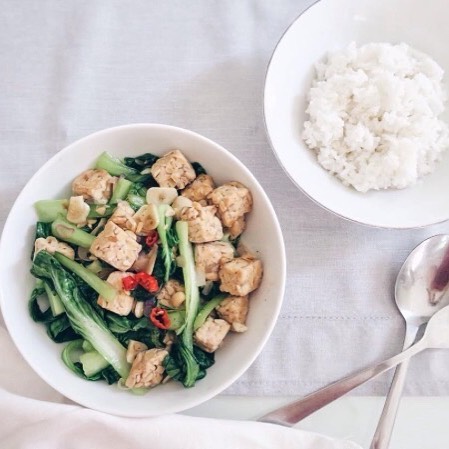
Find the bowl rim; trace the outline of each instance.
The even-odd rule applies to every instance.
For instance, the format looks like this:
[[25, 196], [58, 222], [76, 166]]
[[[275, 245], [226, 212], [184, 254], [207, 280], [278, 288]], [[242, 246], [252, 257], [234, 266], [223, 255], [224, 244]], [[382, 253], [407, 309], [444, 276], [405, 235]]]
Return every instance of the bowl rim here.
[[442, 224], [449, 220], [449, 216], [441, 220], [428, 222], [418, 225], [413, 226], [401, 225], [396, 226], [375, 224], [364, 221], [357, 220], [346, 216], [324, 205], [318, 201], [299, 184], [290, 173], [278, 154], [269, 131], [267, 116], [267, 81], [273, 62], [274, 57], [281, 43], [286, 35], [297, 22], [316, 5], [327, 0], [316, 0], [306, 8], [298, 15], [294, 18], [283, 32], [275, 45], [271, 54], [265, 71], [263, 93], [263, 120], [265, 132], [272, 152], [284, 172], [290, 180], [304, 195], [321, 208], [332, 214], [349, 222], [376, 229], [395, 230], [405, 230], [422, 229], [429, 226]]
[[102, 407], [95, 406], [95, 401], [84, 399], [80, 400], [67, 391], [65, 384], [57, 384], [41, 369], [41, 365], [32, 363], [28, 356], [29, 350], [23, 348], [16, 338], [13, 321], [10, 315], [3, 313], [7, 308], [5, 287], [0, 283], [0, 306], [6, 327], [10, 336], [21, 355], [34, 372], [50, 386], [64, 396], [85, 407], [118, 416], [135, 417], [146, 417], [179, 412], [186, 410], [209, 400], [222, 392], [243, 375], [259, 355], [271, 335], [280, 313], [285, 293], [286, 275], [286, 257], [285, 244], [280, 224], [277, 215], [267, 194], [257, 179], [247, 167], [235, 156], [221, 145], [202, 135], [184, 128], [164, 124], [152, 123], [132, 123], [103, 129], [89, 134], [69, 144], [57, 152], [40, 167], [28, 180], [16, 198], [8, 214], [0, 239], [0, 267], [7, 262], [4, 249], [6, 234], [11, 225], [12, 217], [16, 215], [15, 206], [24, 195], [28, 185], [37, 178], [54, 162], [55, 158], [63, 158], [65, 154], [72, 152], [74, 147], [92, 138], [113, 132], [127, 131], [144, 128], [150, 130], [155, 129], [189, 135], [222, 152], [231, 159], [233, 163], [239, 166], [254, 183], [268, 208], [270, 219], [274, 226], [281, 256], [278, 264], [280, 289], [278, 293], [278, 300], [273, 305], [272, 316], [259, 340], [255, 343], [255, 349], [250, 357], [231, 375], [227, 379], [217, 386], [210, 388], [199, 397], [187, 398], [183, 401], [183, 405], [179, 407], [176, 402], [164, 408], [162, 413], [145, 412], [144, 410], [135, 411], [117, 410], [110, 406]]

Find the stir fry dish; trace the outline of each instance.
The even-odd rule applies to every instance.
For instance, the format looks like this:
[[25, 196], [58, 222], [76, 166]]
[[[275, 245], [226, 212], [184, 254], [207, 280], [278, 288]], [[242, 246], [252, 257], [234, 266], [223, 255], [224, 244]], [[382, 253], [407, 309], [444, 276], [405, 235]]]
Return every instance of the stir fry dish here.
[[240, 240], [253, 205], [251, 191], [236, 180], [218, 186], [199, 163], [190, 163], [181, 151], [173, 150], [160, 157], [149, 153], [120, 160], [105, 152], [97, 160], [94, 168], [86, 170], [72, 181], [72, 197], [65, 199], [44, 199], [35, 204], [38, 219], [32, 257], [31, 272], [37, 281], [29, 302], [29, 311], [33, 320], [45, 324], [49, 338], [58, 343], [68, 342], [62, 352], [62, 359], [68, 368], [82, 378], [93, 381], [102, 380], [136, 392], [142, 392], [173, 379], [190, 388], [206, 375], [206, 371], [214, 362], [214, 354], [228, 334], [245, 332], [251, 292], [258, 288], [262, 279], [262, 263]]

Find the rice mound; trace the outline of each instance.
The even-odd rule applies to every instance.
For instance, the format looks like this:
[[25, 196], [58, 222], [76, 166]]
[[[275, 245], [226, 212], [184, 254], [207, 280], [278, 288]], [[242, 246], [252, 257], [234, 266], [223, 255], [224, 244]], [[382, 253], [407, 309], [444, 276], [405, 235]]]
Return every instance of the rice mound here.
[[445, 93], [442, 86], [443, 70], [433, 59], [405, 44], [372, 43], [358, 47], [353, 42], [344, 50], [330, 54], [325, 62], [316, 64], [316, 75], [309, 93], [307, 112], [309, 119], [304, 125], [303, 138], [307, 145], [316, 152], [319, 163], [343, 182], [362, 192], [372, 189], [404, 188], [415, 183], [420, 177], [433, 171], [443, 152], [449, 145], [448, 126], [438, 117], [445, 109]]

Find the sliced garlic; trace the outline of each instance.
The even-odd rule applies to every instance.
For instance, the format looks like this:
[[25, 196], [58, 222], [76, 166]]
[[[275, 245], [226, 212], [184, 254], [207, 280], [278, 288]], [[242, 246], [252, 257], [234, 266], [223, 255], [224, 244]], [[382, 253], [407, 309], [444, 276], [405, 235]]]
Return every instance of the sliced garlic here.
[[193, 203], [190, 199], [184, 196], [181, 195], [177, 197], [172, 204], [172, 206], [175, 210], [180, 209], [181, 209], [184, 207], [191, 207]]
[[175, 188], [161, 187], [153, 187], [148, 189], [146, 197], [147, 203], [157, 205], [164, 204], [168, 204], [168, 205], [172, 204], [174, 200], [178, 197], [178, 193]]
[[159, 218], [158, 211], [156, 205], [152, 204], [148, 204], [141, 207], [136, 213], [133, 217], [136, 223], [136, 234], [141, 235], [148, 235], [150, 231], [156, 229], [159, 223]]
[[175, 210], [172, 208], [174, 207], [168, 206], [165, 212], [165, 216], [168, 217], [176, 216], [175, 215]]
[[142, 301], [135, 301], [133, 312], [136, 317], [137, 318], [141, 318], [144, 314], [144, 302]]
[[179, 220], [180, 219], [181, 211], [185, 208], [192, 207], [193, 203], [190, 199], [181, 195], [174, 200], [174, 201], [171, 206], [174, 209], [176, 218]]
[[85, 203], [83, 196], [72, 196], [69, 201], [67, 216], [67, 220], [72, 223], [80, 225], [86, 225], [87, 219], [90, 209], [89, 205]]

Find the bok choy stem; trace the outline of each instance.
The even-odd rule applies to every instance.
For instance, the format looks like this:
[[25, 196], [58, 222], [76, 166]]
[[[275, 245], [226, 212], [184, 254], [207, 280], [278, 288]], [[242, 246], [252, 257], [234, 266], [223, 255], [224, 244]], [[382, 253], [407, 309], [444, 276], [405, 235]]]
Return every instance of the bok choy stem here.
[[67, 212], [68, 204], [68, 200], [64, 199], [62, 200], [43, 200], [37, 201], [34, 205], [37, 214], [40, 221], [46, 223], [50, 223], [57, 219], [59, 215], [66, 216]]
[[193, 249], [188, 237], [188, 223], [184, 221], [178, 221], [176, 224], [176, 230], [179, 241], [179, 252], [184, 261], [182, 268], [185, 287], [185, 293], [186, 297], [185, 304], [185, 311], [186, 315], [184, 328], [181, 335], [180, 353], [184, 361], [186, 369], [186, 374], [183, 382], [185, 387], [191, 387], [194, 385], [199, 373], [200, 368], [193, 354], [193, 342], [194, 322], [198, 312], [199, 304], [199, 290], [196, 281], [196, 276]]
[[93, 242], [96, 237], [80, 229], [75, 225], [69, 222], [60, 216], [52, 223], [51, 228], [52, 233], [57, 239], [80, 246], [84, 248], [89, 249]]
[[103, 297], [104, 297], [106, 301], [113, 301], [117, 297], [118, 293], [117, 289], [107, 282], [98, 277], [95, 273], [90, 270], [82, 265], [68, 258], [60, 253], [55, 253], [54, 257], [56, 258], [58, 262], [85, 281], [92, 288]]
[[51, 279], [58, 295], [63, 303], [67, 316], [74, 331], [80, 335], [92, 345], [95, 350], [110, 363], [121, 377], [126, 378], [129, 373], [130, 366], [126, 359], [126, 350], [108, 328], [107, 325], [94, 309], [83, 297], [77, 285], [75, 280], [63, 267], [56, 257], [45, 251], [40, 251], [35, 258], [32, 267], [32, 274], [40, 278]]

